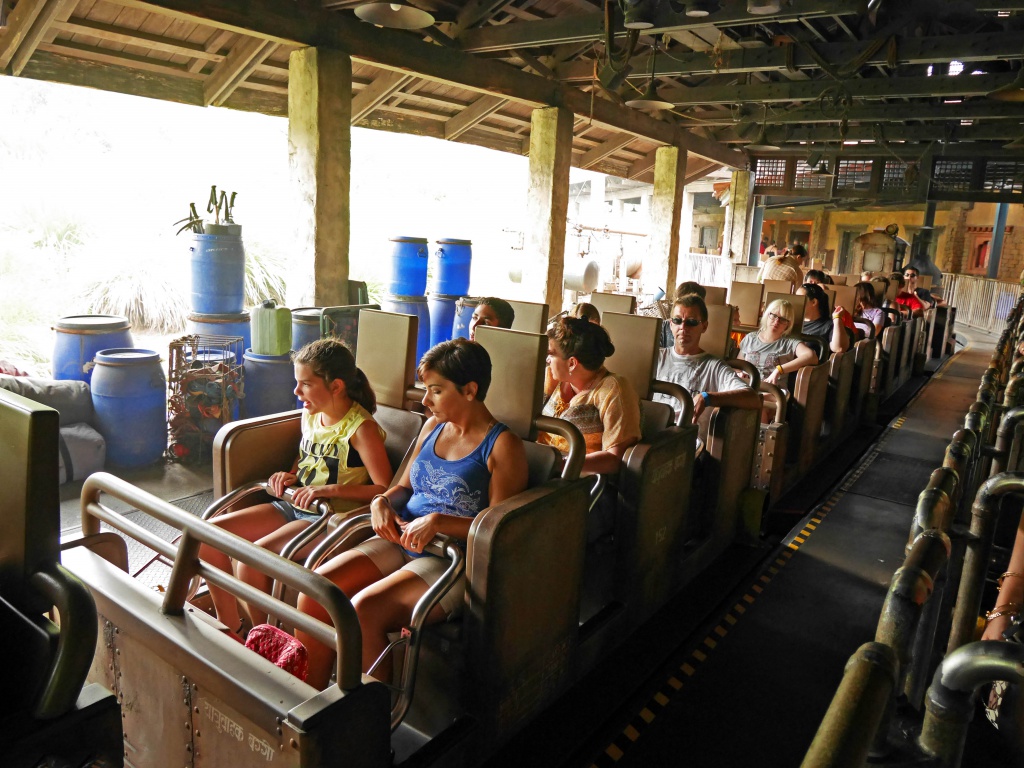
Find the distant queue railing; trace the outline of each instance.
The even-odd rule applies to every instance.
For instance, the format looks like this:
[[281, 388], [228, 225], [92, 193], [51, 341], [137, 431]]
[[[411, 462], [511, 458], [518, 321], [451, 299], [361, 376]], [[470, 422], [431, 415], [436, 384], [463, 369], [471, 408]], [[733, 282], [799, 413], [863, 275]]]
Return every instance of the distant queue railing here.
[[[1000, 680], [1024, 684], [1024, 646], [1006, 643], [971, 642], [980, 610], [985, 576], [992, 551], [1000, 500], [1007, 494], [1024, 494], [1024, 472], [1010, 471], [1024, 465], [1024, 363], [1015, 351], [1024, 334], [1024, 298], [1018, 285], [1014, 301], [1004, 315], [1004, 329], [964, 421], [947, 448], [942, 466], [935, 470], [918, 499], [903, 565], [895, 573], [882, 609], [874, 641], [862, 645], [847, 663], [843, 678], [803, 762], [802, 768], [862, 767], [870, 757], [872, 765], [920, 763], [939, 768], [954, 768], [960, 764], [967, 728], [973, 714], [972, 698], [980, 684]], [[932, 650], [946, 643], [944, 660], [934, 669]], [[911, 739], [918, 732], [915, 744], [894, 744], [893, 739]], [[919, 717], [919, 728], [907, 724]], [[908, 749], [920, 760], [908, 760]]]
[[1002, 281], [969, 275], [943, 273], [943, 283], [942, 294], [948, 304], [957, 307], [957, 322], [973, 327], [989, 331], [993, 331], [1003, 326], [1013, 310], [1022, 288], [1019, 283]]

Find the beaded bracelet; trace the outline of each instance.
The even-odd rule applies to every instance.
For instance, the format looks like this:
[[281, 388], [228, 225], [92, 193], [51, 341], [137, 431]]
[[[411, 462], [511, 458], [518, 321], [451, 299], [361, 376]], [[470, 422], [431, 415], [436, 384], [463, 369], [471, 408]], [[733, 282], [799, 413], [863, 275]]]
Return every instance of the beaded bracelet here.
[[996, 618], [1006, 615], [1013, 617], [1019, 615], [1021, 609], [1021, 605], [1016, 603], [1005, 603], [1007, 604], [998, 605], [988, 612], [985, 617], [987, 622], [989, 622]]
[[1013, 572], [1007, 571], [1002, 574], [998, 579], [998, 585], [1001, 589], [1004, 579], [1012, 577], [1024, 577], [1024, 572]]

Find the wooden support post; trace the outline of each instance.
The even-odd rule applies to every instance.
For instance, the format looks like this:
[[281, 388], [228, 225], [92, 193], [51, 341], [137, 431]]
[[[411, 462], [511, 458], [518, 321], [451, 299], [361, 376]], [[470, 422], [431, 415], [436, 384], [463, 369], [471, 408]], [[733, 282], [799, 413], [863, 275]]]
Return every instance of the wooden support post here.
[[305, 47], [290, 53], [288, 100], [289, 128], [289, 156], [297, 226], [297, 287], [289, 286], [289, 303], [294, 306], [308, 305], [327, 306], [348, 304], [350, 218], [352, 69], [350, 56], [335, 50]]
[[654, 293], [659, 287], [664, 289], [666, 294], [671, 294], [676, 282], [680, 247], [680, 224], [683, 201], [684, 180], [687, 162], [687, 152], [676, 147], [665, 147], [657, 148], [654, 172], [654, 187], [650, 210], [650, 237], [643, 270], [645, 290]]
[[746, 264], [750, 242], [750, 234], [753, 221], [753, 212], [755, 197], [753, 193], [754, 183], [754, 174], [749, 171], [734, 171], [731, 178], [729, 203], [727, 208], [723, 234], [722, 255], [727, 256], [735, 263]]
[[525, 298], [530, 301], [547, 303], [552, 313], [560, 312], [563, 302], [562, 291], [572, 134], [573, 112], [560, 106], [535, 109], [532, 114], [529, 159], [529, 182], [523, 277], [523, 285], [529, 293]]

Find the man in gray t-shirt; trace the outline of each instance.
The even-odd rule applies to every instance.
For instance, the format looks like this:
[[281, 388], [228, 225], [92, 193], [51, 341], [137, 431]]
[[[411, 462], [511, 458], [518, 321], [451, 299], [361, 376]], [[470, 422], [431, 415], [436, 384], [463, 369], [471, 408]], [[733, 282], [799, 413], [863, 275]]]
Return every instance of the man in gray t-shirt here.
[[[700, 296], [688, 295], [679, 299], [673, 306], [670, 320], [674, 339], [674, 347], [660, 350], [656, 377], [661, 380], [678, 383], [688, 391], [693, 399], [695, 422], [706, 407], [725, 406], [756, 409], [761, 407], [760, 398], [734, 370], [721, 360], [700, 349], [700, 338], [707, 328], [707, 308]], [[674, 405], [674, 399], [658, 395], [656, 398]]]

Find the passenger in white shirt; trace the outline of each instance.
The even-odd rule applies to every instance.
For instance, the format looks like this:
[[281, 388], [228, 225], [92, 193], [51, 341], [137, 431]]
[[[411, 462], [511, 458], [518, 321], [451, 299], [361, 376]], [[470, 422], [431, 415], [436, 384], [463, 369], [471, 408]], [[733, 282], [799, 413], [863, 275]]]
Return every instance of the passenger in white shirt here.
[[[674, 341], [673, 348], [660, 349], [657, 379], [679, 384], [689, 392], [693, 400], [695, 423], [707, 407], [723, 406], [756, 409], [761, 407], [760, 397], [727, 363], [700, 349], [700, 338], [708, 326], [706, 305], [701, 297], [691, 294], [678, 299], [673, 306], [670, 320]], [[660, 394], [657, 399], [674, 404], [674, 399]]]

